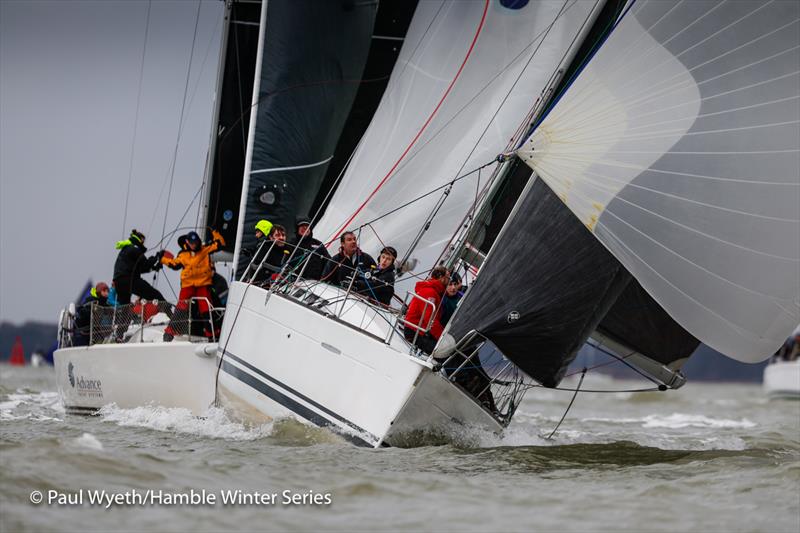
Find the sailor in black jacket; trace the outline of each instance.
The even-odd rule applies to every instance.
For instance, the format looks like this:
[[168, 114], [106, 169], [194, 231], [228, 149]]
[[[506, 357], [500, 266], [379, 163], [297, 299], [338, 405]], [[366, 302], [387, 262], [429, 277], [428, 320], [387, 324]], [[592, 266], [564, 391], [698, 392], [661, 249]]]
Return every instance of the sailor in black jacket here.
[[377, 266], [373, 258], [358, 248], [357, 239], [354, 233], [347, 231], [340, 236], [340, 251], [328, 261], [322, 276], [322, 281], [348, 288], [354, 275], [353, 283], [364, 281], [365, 273], [371, 273]]
[[396, 268], [395, 263], [397, 256], [395, 248], [388, 246], [382, 249], [380, 253], [377, 268], [373, 269], [361, 279], [357, 280], [354, 284], [354, 288], [358, 293], [387, 306], [391, 304], [392, 297], [394, 296], [394, 288]]
[[116, 246], [120, 251], [115, 262], [113, 279], [117, 294], [117, 304], [122, 305], [130, 304], [131, 294], [137, 294], [141, 299], [165, 301], [163, 295], [140, 277], [143, 274], [160, 268], [160, 254], [156, 254], [150, 257], [145, 256], [146, 248], [144, 244], [145, 236], [134, 228], [128, 240], [117, 242]]
[[302, 278], [313, 280], [319, 280], [322, 276], [326, 263], [330, 259], [330, 255], [322, 242], [313, 237], [313, 233], [311, 227], [311, 222], [308, 218], [300, 217], [296, 223], [296, 235], [291, 244], [293, 249], [297, 248], [291, 261], [291, 267], [298, 276], [302, 270]]
[[[73, 346], [84, 346], [89, 345], [91, 335], [93, 306], [104, 307], [108, 305], [109, 286], [103, 282], [99, 282], [94, 288], [93, 286], [84, 297], [76, 311], [75, 320], [75, 331], [73, 341]], [[97, 319], [96, 323], [98, 326], [101, 321]], [[97, 338], [103, 338], [99, 334]]]

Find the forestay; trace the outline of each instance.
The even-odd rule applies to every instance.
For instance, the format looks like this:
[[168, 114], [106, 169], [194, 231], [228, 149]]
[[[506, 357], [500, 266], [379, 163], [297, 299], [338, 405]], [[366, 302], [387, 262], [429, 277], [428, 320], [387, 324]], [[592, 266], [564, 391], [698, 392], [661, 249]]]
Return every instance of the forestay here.
[[[344, 229], [354, 229], [490, 160], [504, 150], [594, 8], [595, 2], [561, 0], [529, 3], [517, 9], [502, 6], [511, 2], [487, 1], [474, 2], [420, 2], [383, 99], [317, 229], [318, 237], [336, 238]], [[382, 241], [397, 248], [404, 255], [439, 196], [432, 195], [376, 222], [361, 232], [361, 247], [370, 253], [378, 252]], [[457, 183], [414, 254], [426, 268], [435, 260], [475, 199], [477, 180], [477, 174]], [[481, 185], [487, 181], [484, 172]]]
[[755, 362], [770, 356], [800, 320], [800, 76], [800, 2], [638, 1], [634, 5], [518, 153], [671, 316], [696, 337], [721, 352], [740, 361]]

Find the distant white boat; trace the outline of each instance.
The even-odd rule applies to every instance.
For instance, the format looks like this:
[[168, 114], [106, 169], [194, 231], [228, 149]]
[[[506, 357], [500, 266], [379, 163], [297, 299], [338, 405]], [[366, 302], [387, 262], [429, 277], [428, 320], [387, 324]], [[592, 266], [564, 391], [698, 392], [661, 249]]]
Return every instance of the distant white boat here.
[[769, 364], [764, 368], [763, 386], [765, 393], [772, 399], [800, 399], [800, 359], [792, 361], [777, 361]]

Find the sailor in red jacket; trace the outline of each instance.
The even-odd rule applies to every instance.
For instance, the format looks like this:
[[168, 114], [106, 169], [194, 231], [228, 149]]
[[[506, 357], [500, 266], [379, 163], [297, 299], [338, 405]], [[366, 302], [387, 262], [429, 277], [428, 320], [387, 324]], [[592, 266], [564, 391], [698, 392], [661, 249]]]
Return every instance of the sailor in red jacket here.
[[[439, 266], [432, 270], [429, 278], [423, 281], [417, 282], [415, 286], [415, 292], [420, 298], [413, 298], [409, 304], [405, 319], [404, 336], [408, 341], [413, 343], [423, 351], [430, 354], [433, 350], [444, 329], [439, 319], [440, 306], [443, 295], [444, 295], [449, 274], [445, 267]], [[428, 304], [423, 300], [427, 300]]]

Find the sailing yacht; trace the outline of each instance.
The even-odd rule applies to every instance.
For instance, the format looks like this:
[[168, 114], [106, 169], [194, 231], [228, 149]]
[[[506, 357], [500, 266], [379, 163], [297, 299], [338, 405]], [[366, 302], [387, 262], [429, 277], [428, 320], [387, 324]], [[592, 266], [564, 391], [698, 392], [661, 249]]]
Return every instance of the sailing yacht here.
[[[375, 70], [397, 58], [396, 45], [407, 28], [409, 4], [387, 9], [378, 18], [375, 4], [351, 5], [330, 2], [323, 7], [313, 0], [269, 3], [251, 0], [226, 1], [209, 150], [205, 172], [204, 227], [218, 229], [229, 245], [214, 255], [215, 262], [230, 262], [235, 243], [247, 243], [251, 236], [238, 234], [240, 200], [249, 199], [247, 227], [263, 216], [257, 211], [267, 209], [271, 220], [289, 225], [297, 212], [309, 210], [328, 169], [336, 143], [357, 136], [367, 125], [349, 118], [352, 113], [369, 114], [384, 80], [378, 79], [359, 90], [364, 69]], [[141, 305], [117, 306], [111, 310], [93, 307], [88, 346], [75, 346], [75, 306], [63, 310], [59, 320], [59, 349], [53, 354], [60, 396], [68, 412], [90, 413], [111, 402], [124, 409], [148, 404], [185, 408], [199, 415], [215, 402], [216, 355], [220, 308], [199, 325], [190, 318], [174, 326], [188, 334], [198, 326], [213, 333], [211, 337], [185, 334], [177, 336], [173, 342], [163, 342], [163, 334], [174, 308], [167, 302], [146, 302]], [[281, 124], [260, 133], [247, 169], [255, 161], [248, 183], [252, 190], [242, 190], [253, 94], [261, 114]], [[262, 77], [256, 76], [256, 59], [269, 58]], [[375, 23], [388, 35], [374, 35]], [[318, 162], [310, 165], [294, 164], [311, 160]], [[296, 35], [307, 36], [298, 44]]]
[[764, 367], [763, 382], [764, 391], [770, 399], [800, 399], [800, 356], [800, 324], [792, 332], [791, 336], [771, 359], [768, 365]]
[[[682, 386], [681, 367], [701, 341], [739, 361], [754, 362], [767, 358], [800, 320], [800, 150], [799, 5], [788, 2], [569, 1], [447, 0], [418, 3], [401, 29], [379, 21], [396, 4], [382, 1], [371, 19], [363, 13], [373, 4], [338, 5], [354, 31], [300, 2], [233, 2], [259, 18], [246, 25], [256, 41], [248, 113], [223, 113], [229, 98], [218, 99], [218, 120], [209, 161], [208, 225], [225, 230], [235, 273], [218, 343], [203, 348], [212, 385], [202, 391], [238, 417], [256, 421], [287, 416], [332, 429], [361, 446], [410, 445], [469, 427], [499, 432], [510, 422], [525, 392], [533, 386], [557, 387], [578, 350], [590, 337], [665, 389]], [[398, 303], [382, 307], [352, 289], [304, 278], [309, 255], [296, 251], [266, 286], [253, 273], [263, 269], [241, 253], [254, 242], [249, 229], [262, 217], [291, 227], [291, 216], [313, 212], [315, 234], [334, 247], [344, 230], [356, 232], [362, 248], [371, 253], [386, 244], [399, 249]], [[431, 356], [405, 340], [403, 308], [418, 298], [412, 285], [439, 263], [462, 275], [469, 286]], [[301, 33], [321, 39], [312, 51], [298, 43], [289, 19], [320, 27]], [[388, 82], [367, 83], [379, 64], [392, 68]], [[247, 86], [227, 60], [219, 78]], [[346, 46], [363, 34], [369, 53], [355, 54]], [[334, 48], [362, 64], [326, 60]], [[308, 64], [318, 69], [304, 79], [297, 67]], [[339, 88], [352, 84], [352, 92], [329, 91], [334, 77]], [[238, 58], [229, 44], [223, 56]]]
[[[364, 446], [403, 445], [415, 434], [472, 426], [498, 431], [509, 422], [525, 390], [533, 386], [557, 387], [579, 348], [591, 337], [664, 389], [682, 386], [681, 367], [701, 341], [739, 361], [756, 362], [769, 357], [800, 317], [800, 183], [798, 99], [798, 4], [781, 2], [486, 2], [421, 2], [416, 11], [382, 101], [315, 229], [333, 244], [343, 231], [355, 231], [368, 251], [383, 242], [399, 249], [406, 274], [396, 287], [401, 291], [437, 263], [463, 273], [470, 285], [431, 357], [402, 338], [403, 314], [378, 307], [350, 290], [302, 279], [302, 259], [285, 268], [268, 288], [246, 276], [233, 283], [218, 350], [217, 402], [246, 418], [259, 419], [289, 415], [336, 430]], [[485, 375], [483, 390], [470, 389], [458, 375], [471, 370]], [[250, 141], [258, 138], [259, 118], [251, 126]], [[479, 400], [489, 389], [494, 406]], [[408, 291], [405, 304], [419, 297]]]

